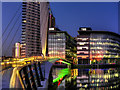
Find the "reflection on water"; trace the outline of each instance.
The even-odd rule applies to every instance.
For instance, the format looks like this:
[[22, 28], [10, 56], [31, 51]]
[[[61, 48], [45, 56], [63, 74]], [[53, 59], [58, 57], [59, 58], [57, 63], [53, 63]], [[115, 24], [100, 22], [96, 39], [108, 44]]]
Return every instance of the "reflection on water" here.
[[104, 90], [119, 88], [120, 82], [120, 71], [118, 67], [118, 69], [116, 68], [111, 68], [109, 69], [78, 69], [77, 84], [77, 88], [85, 89], [94, 90], [95, 88], [99, 90], [100, 88], [100, 90], [102, 89], [106, 89]]
[[76, 72], [78, 72], [77, 68], [75, 71], [75, 69], [73, 70], [66, 68], [54, 68], [52, 73], [53, 77], [54, 88], [55, 87], [57, 88], [55, 89], [65, 90], [63, 89], [72, 88], [70, 89], [75, 88], [77, 87], [76, 77], [77, 78]]
[[67, 70], [71, 73], [66, 74], [68, 75], [63, 74], [65, 75], [61, 78], [58, 78], [60, 79], [56, 82], [57, 88], [61, 89], [62, 87], [62, 90], [66, 89], [67, 90], [67, 89], [82, 90], [102, 90], [119, 89], [120, 87], [120, 68], [116, 68], [102, 69], [70, 69], [72, 70], [60, 68], [55, 68], [53, 71], [53, 78], [55, 79], [60, 75], [58, 74], [63, 73], [59, 71], [64, 70], [62, 71]]

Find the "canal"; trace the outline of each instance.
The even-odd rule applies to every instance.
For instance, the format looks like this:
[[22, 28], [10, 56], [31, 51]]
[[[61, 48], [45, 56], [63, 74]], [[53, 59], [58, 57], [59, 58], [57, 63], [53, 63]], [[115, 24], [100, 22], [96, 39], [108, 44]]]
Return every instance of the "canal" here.
[[95, 69], [91, 68], [87, 68], [89, 69], [85, 68], [85, 70], [83, 67], [82, 69], [80, 68], [68, 69], [70, 68], [56, 68], [56, 66], [53, 70], [52, 74], [53, 78], [53, 86], [52, 90], [58, 89], [61, 90], [69, 90], [67, 89], [74, 90], [119, 90], [120, 86], [120, 68], [104, 68], [106, 69], [102, 68], [103, 69], [97, 68]]

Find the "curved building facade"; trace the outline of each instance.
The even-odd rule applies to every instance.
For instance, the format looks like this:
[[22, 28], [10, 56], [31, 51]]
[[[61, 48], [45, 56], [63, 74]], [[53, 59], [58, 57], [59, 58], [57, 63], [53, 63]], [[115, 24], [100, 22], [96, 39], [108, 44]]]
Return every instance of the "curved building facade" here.
[[106, 31], [92, 31], [91, 29], [87, 28], [83, 30], [82, 29], [81, 27], [79, 31], [78, 30], [79, 35], [77, 37], [77, 51], [78, 63], [81, 64], [106, 64], [104, 63], [109, 64], [113, 64], [120, 63], [120, 39], [120, 35], [112, 32]]

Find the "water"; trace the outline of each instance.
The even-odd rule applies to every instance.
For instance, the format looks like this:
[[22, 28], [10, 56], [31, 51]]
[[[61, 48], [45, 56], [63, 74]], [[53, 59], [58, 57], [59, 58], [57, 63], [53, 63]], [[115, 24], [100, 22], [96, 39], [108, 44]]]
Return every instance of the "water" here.
[[[83, 69], [77, 68], [79, 69], [65, 69], [68, 70], [69, 73], [63, 77], [58, 80], [55, 85], [56, 85], [57, 89], [64, 90], [70, 89], [74, 90], [72, 89], [77, 90], [115, 90], [115, 89], [119, 90], [120, 86], [120, 68], [116, 68], [100, 69]], [[54, 79], [58, 77], [60, 72], [60, 70], [66, 70], [63, 68], [56, 68], [52, 71], [54, 71], [53, 75], [54, 77]]]

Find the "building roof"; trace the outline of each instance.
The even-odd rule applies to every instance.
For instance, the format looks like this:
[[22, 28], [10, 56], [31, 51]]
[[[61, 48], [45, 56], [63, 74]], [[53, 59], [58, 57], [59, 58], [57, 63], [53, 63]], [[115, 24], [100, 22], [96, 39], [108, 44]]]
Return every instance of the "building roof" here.
[[60, 29], [56, 28], [56, 30], [52, 30], [48, 32], [51, 33], [64, 33], [71, 38], [75, 40], [75, 38], [68, 34], [67, 31], [61, 31]]
[[94, 33], [98, 33], [99, 35], [99, 33], [112, 35], [113, 37], [113, 35], [119, 37], [120, 37], [120, 35], [116, 33], [108, 31], [80, 31], [79, 29], [78, 33], [80, 34], [80, 33], [84, 34], [83, 33], [87, 34]]

